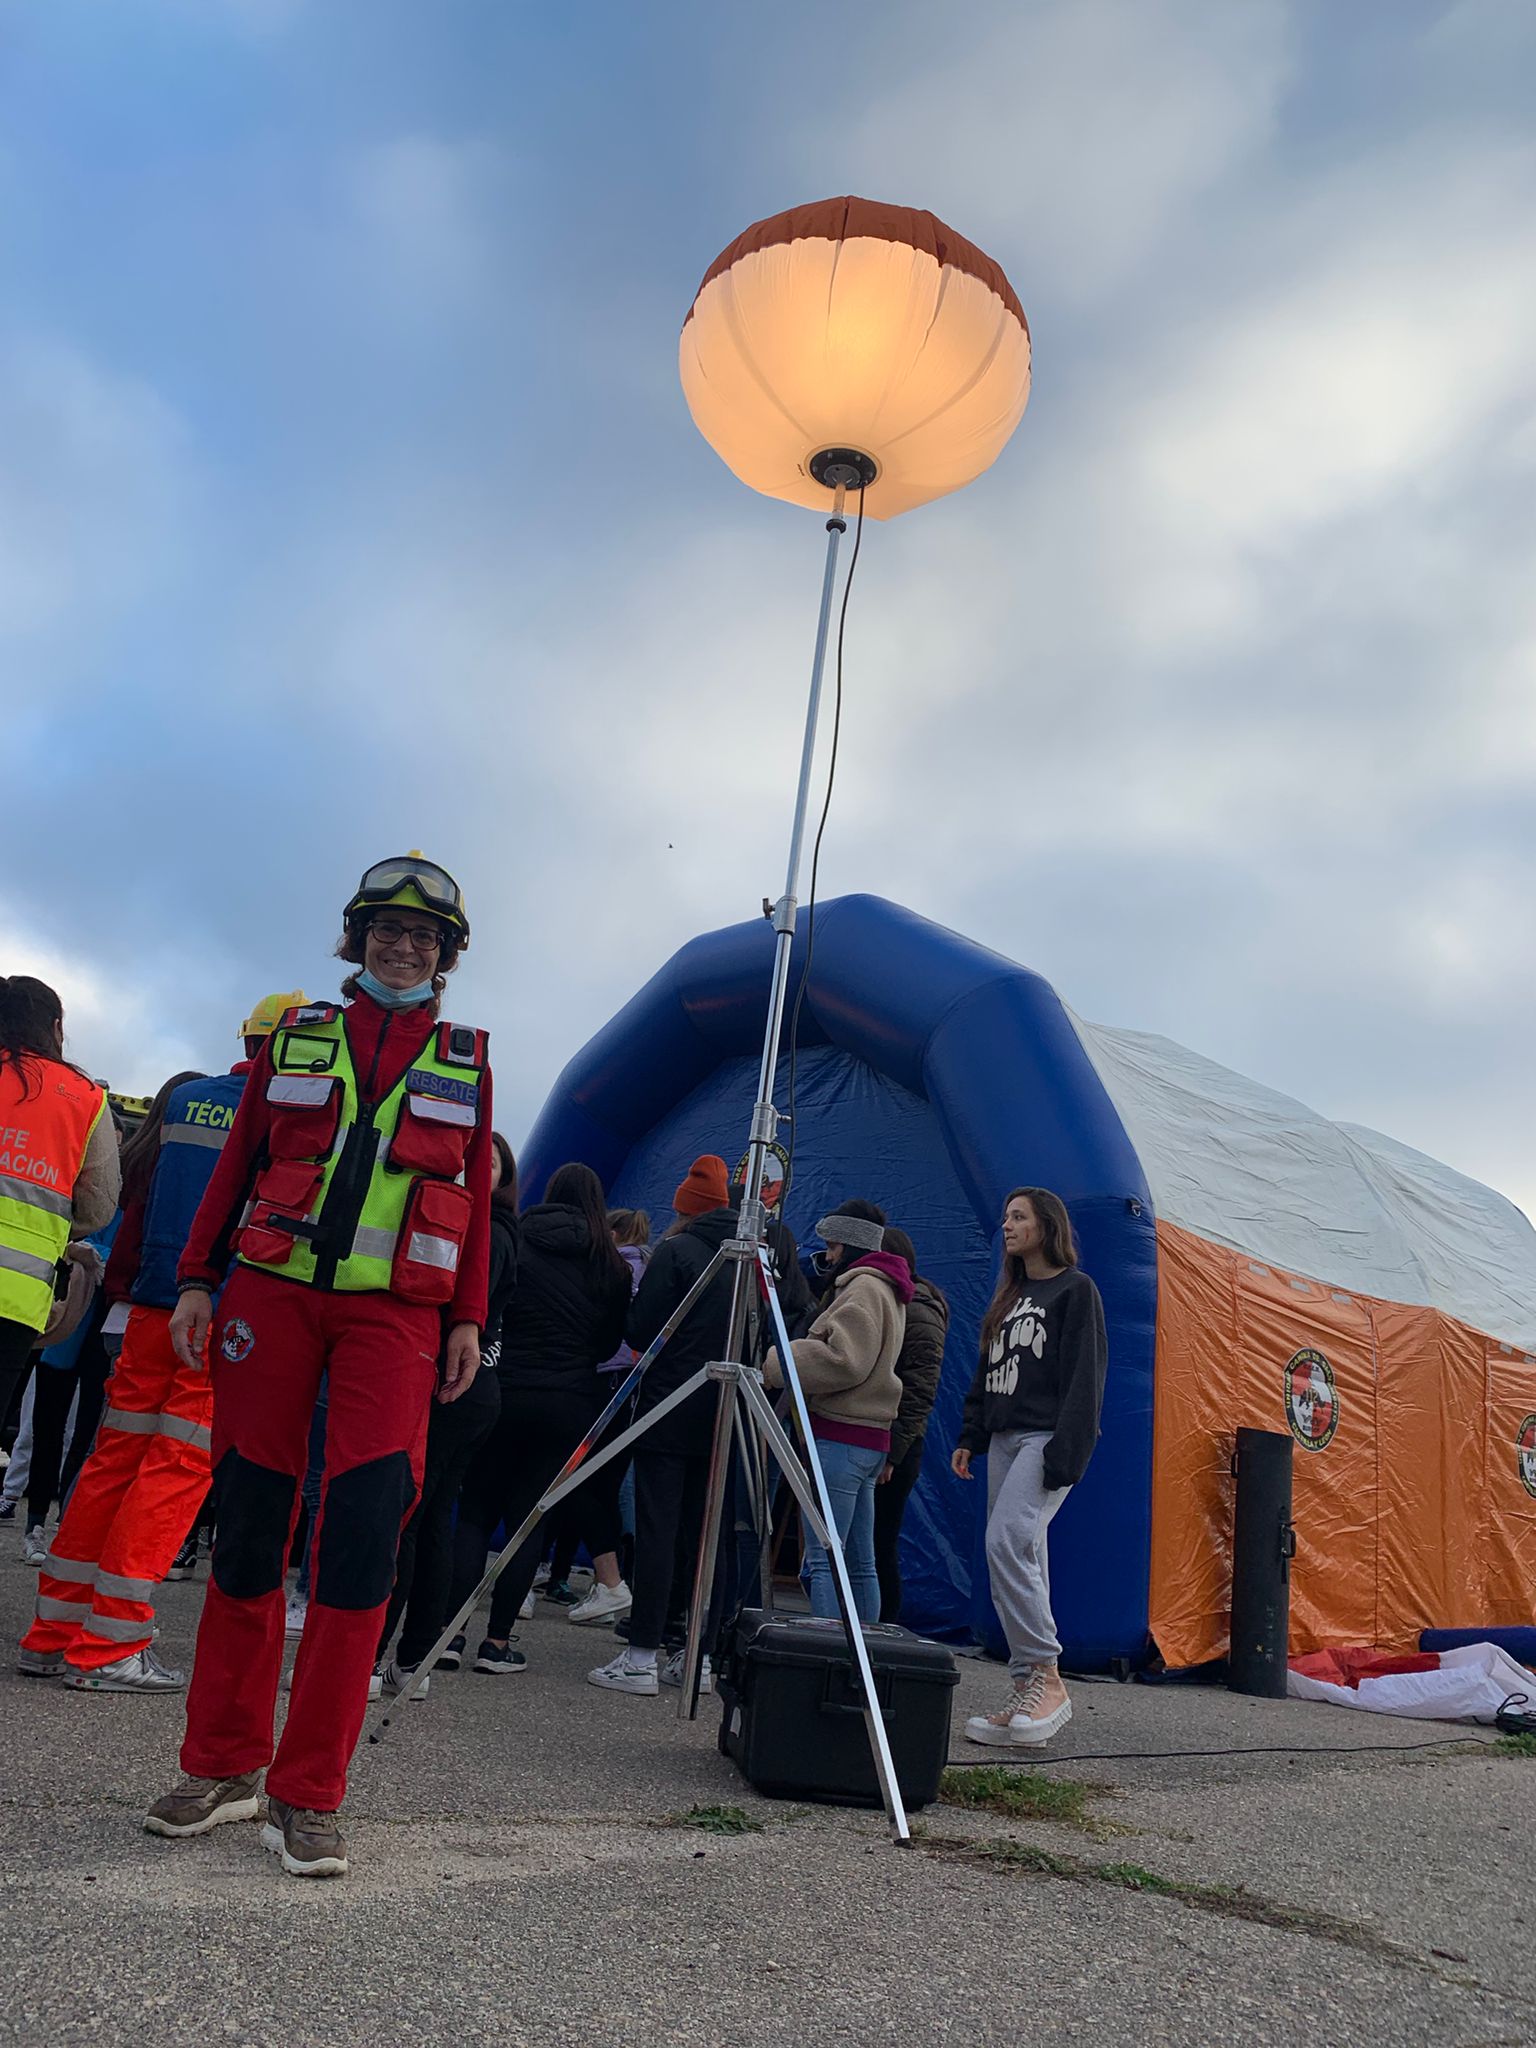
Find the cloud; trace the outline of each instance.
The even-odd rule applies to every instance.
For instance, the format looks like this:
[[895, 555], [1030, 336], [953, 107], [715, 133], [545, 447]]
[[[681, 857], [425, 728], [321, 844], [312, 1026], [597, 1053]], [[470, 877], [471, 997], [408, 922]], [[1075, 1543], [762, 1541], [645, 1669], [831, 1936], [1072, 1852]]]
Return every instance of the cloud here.
[[206, 1046], [201, 1053], [194, 1049], [195, 1033], [183, 1035], [166, 1021], [176, 1016], [176, 1004], [168, 1000], [171, 984], [148, 977], [125, 982], [113, 978], [69, 948], [40, 941], [10, 918], [0, 921], [0, 956], [7, 974], [28, 974], [50, 985], [60, 997], [65, 1015], [66, 1055], [117, 1092], [152, 1094], [172, 1072], [190, 1069], [208, 1070]]
[[[907, 33], [891, 35], [887, 48], [901, 51], [909, 74], [873, 96], [831, 145], [820, 122], [795, 124], [787, 154], [798, 165], [814, 154], [868, 196], [927, 205], [1006, 263], [1025, 294], [1036, 271], [1049, 272], [1053, 291], [1073, 303], [1098, 302], [1156, 264], [1170, 238], [1187, 236], [1192, 212], [1235, 180], [1269, 146], [1294, 64], [1289, 10], [1269, 0], [1216, 9], [1200, 0], [1057, 0], [1057, 4], [970, 10], [955, 16], [945, 58], [934, 61], [931, 13], [921, 6], [899, 11]], [[923, 61], [909, 63], [915, 41]]]
[[186, 429], [172, 406], [151, 386], [101, 363], [66, 339], [17, 329], [0, 336], [0, 640], [37, 646], [46, 634], [67, 634], [86, 610], [100, 617], [141, 600], [162, 586], [176, 563], [178, 540], [195, 510], [196, 490]]

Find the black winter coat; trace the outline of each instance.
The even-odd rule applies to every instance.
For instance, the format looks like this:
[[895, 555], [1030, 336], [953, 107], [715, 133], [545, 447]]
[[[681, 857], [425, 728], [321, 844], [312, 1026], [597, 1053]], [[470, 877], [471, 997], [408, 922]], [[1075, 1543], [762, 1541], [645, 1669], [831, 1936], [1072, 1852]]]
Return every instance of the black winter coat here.
[[518, 1263], [519, 1219], [515, 1209], [492, 1200], [489, 1212], [490, 1222], [487, 1319], [482, 1335], [482, 1351], [494, 1356], [499, 1346], [503, 1315], [516, 1284]]
[[601, 1407], [602, 1384], [596, 1368], [609, 1359], [623, 1339], [630, 1296], [630, 1273], [617, 1256], [600, 1264], [594, 1256], [590, 1232], [582, 1211], [572, 1206], [543, 1203], [524, 1212], [519, 1222], [516, 1284], [503, 1310], [498, 1371], [504, 1390], [580, 1393]]
[[940, 1381], [950, 1309], [944, 1295], [929, 1280], [918, 1278], [911, 1302], [907, 1305], [904, 1343], [895, 1368], [902, 1385], [901, 1402], [892, 1428], [889, 1458], [891, 1465], [899, 1463], [914, 1443], [924, 1437]]
[[[637, 1354], [645, 1351], [705, 1269], [713, 1253], [736, 1234], [739, 1224], [737, 1209], [727, 1206], [690, 1220], [683, 1230], [663, 1238], [654, 1251], [631, 1306], [625, 1337]], [[643, 1416], [708, 1361], [720, 1358], [728, 1332], [734, 1268], [726, 1263], [648, 1369], [640, 1386], [636, 1413]], [[636, 1450], [662, 1450], [698, 1455], [708, 1453], [718, 1390], [706, 1385], [641, 1439]], [[781, 1307], [791, 1336], [800, 1333], [810, 1302], [809, 1291], [799, 1268], [794, 1238], [783, 1224], [769, 1224], [769, 1234]]]

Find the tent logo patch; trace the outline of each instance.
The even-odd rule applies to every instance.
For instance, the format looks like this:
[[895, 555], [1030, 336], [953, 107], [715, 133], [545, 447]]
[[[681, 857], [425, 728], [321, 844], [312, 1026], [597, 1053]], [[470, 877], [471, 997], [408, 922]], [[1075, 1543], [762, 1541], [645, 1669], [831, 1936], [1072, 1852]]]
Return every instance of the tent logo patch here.
[[221, 1342], [221, 1351], [226, 1360], [237, 1364], [244, 1361], [254, 1348], [255, 1334], [250, 1324], [242, 1317], [234, 1317], [225, 1325]]
[[1294, 1438], [1304, 1449], [1321, 1452], [1331, 1441], [1338, 1425], [1340, 1405], [1332, 1367], [1322, 1353], [1312, 1348], [1304, 1348], [1293, 1355], [1285, 1367], [1284, 1400], [1288, 1424]]
[[1525, 1418], [1518, 1431], [1516, 1440], [1517, 1462], [1517, 1472], [1522, 1485], [1532, 1497], [1536, 1499], [1536, 1412]]

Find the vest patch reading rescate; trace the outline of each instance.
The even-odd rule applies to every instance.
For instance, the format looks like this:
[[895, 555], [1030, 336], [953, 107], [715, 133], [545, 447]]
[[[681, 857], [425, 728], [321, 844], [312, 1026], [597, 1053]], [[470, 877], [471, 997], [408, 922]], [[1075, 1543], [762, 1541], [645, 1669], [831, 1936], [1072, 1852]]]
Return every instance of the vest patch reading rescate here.
[[480, 1089], [478, 1084], [421, 1069], [410, 1069], [405, 1078], [405, 1088], [411, 1093], [434, 1095], [446, 1100], [452, 1100], [474, 1108], [478, 1106]]

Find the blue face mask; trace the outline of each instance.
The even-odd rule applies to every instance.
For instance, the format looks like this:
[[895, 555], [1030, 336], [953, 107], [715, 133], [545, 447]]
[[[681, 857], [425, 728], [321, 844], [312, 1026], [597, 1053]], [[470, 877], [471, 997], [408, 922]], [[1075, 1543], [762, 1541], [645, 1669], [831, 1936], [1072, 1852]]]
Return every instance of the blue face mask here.
[[433, 992], [430, 979], [407, 989], [394, 989], [383, 984], [366, 967], [358, 972], [356, 978], [359, 988], [385, 1009], [402, 1009], [414, 1006], [429, 1000]]

